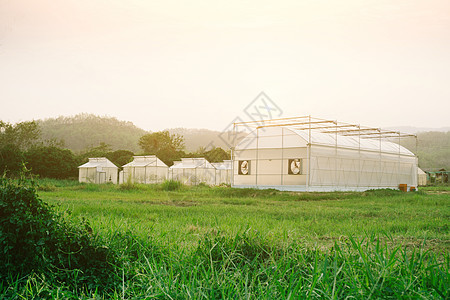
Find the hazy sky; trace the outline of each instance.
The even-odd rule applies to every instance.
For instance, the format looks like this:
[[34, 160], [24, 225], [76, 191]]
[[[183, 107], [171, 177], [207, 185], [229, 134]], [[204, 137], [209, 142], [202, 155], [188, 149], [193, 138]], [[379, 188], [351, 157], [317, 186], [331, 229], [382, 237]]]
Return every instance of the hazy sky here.
[[450, 0], [340, 0], [226, 1], [74, 0], [0, 0], [0, 119], [12, 122], [85, 112], [111, 116], [130, 121], [147, 130], [156, 130], [175, 127], [222, 129], [237, 116], [244, 117], [243, 110], [262, 90], [283, 110], [283, 116], [310, 115], [373, 126], [406, 125], [428, 127], [450, 126]]

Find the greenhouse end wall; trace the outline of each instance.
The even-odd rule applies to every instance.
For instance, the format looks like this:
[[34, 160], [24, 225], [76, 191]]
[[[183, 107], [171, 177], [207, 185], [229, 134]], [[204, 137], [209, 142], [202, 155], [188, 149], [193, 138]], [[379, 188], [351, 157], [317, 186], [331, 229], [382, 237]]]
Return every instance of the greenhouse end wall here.
[[125, 182], [130, 181], [134, 183], [151, 184], [164, 182], [167, 178], [168, 174], [168, 167], [160, 166], [148, 166], [146, 167], [124, 167], [123, 174], [123, 179]]

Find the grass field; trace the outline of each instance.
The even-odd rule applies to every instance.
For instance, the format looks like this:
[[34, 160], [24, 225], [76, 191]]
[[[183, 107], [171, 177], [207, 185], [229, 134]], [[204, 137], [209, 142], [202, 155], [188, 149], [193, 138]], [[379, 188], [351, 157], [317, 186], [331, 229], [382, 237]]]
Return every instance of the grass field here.
[[46, 296], [56, 298], [76, 297], [192, 299], [205, 298], [321, 298], [338, 299], [350, 296], [358, 299], [381, 298], [445, 298], [449, 296], [450, 204], [449, 188], [443, 187], [424, 188], [414, 194], [385, 190], [357, 193], [293, 193], [270, 190], [234, 189], [226, 187], [182, 187], [169, 191], [170, 187], [159, 185], [145, 185], [125, 186], [80, 184], [70, 181], [41, 180], [38, 192], [43, 200], [57, 207], [61, 211], [71, 211], [70, 219], [87, 218], [94, 233], [99, 235], [110, 248], [117, 249], [121, 257], [117, 270], [118, 284], [114, 290], [103, 292], [61, 286], [57, 288], [37, 274], [28, 278], [27, 284], [3, 290], [4, 295], [22, 296], [26, 298]]

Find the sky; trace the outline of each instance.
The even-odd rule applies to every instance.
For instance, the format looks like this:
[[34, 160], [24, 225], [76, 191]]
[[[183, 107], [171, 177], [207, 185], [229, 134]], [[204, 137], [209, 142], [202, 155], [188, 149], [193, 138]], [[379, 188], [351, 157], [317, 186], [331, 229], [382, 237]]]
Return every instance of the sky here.
[[245, 110], [262, 91], [280, 108], [279, 116], [288, 117], [309, 115], [377, 127], [403, 126], [436, 127], [450, 126], [450, 0], [307, 0], [251, 1], [239, 0], [216, 1], [86, 0], [0, 0], [0, 120], [12, 122], [88, 113], [130, 121], [143, 129], [152, 131], [178, 127], [222, 130], [236, 118], [248, 120]]

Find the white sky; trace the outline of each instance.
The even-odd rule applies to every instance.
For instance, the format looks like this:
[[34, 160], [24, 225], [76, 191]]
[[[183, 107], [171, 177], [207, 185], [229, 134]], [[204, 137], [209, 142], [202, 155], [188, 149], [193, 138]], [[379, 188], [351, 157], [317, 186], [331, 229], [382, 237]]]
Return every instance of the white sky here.
[[244, 117], [243, 109], [263, 90], [288, 116], [310, 115], [373, 126], [410, 125], [420, 127], [449, 127], [450, 97], [450, 0], [330, 0], [228, 1], [74, 0], [0, 0], [0, 119], [11, 122], [75, 114], [83, 112], [112, 116], [130, 121], [147, 130], [157, 130], [176, 127], [222, 129], [237, 116]]

